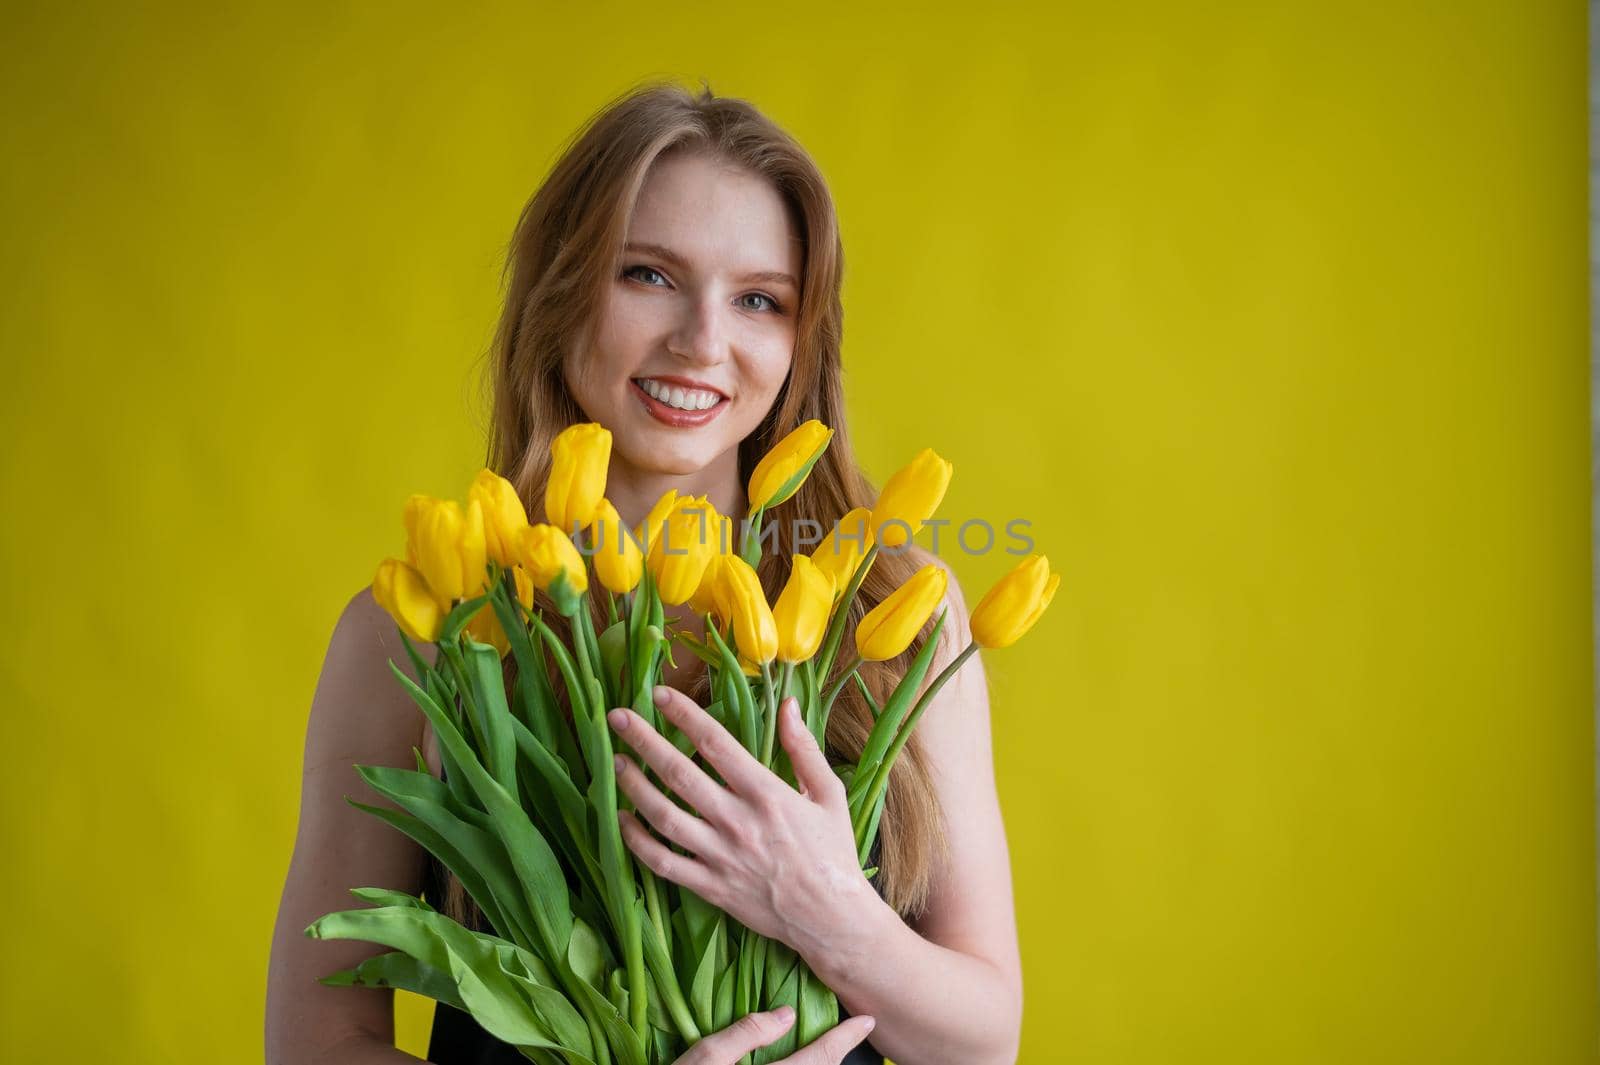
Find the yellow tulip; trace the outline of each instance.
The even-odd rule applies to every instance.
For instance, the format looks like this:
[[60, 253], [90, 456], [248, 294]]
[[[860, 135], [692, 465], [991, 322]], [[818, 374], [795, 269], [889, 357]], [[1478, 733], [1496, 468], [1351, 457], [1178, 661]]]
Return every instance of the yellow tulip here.
[[791, 574], [771, 611], [779, 634], [776, 657], [781, 661], [792, 663], [808, 660], [816, 653], [827, 629], [834, 593], [833, 579], [805, 555], [794, 555]]
[[985, 648], [1004, 648], [1015, 642], [1033, 626], [1050, 602], [1059, 583], [1059, 574], [1050, 573], [1046, 555], [1031, 555], [989, 589], [972, 613], [970, 627], [974, 642]]
[[533, 607], [535, 588], [532, 578], [521, 565], [515, 565], [512, 569], [517, 598], [523, 605], [531, 611]]
[[455, 501], [413, 496], [407, 506], [408, 554], [441, 604], [476, 595], [487, 585], [486, 546], [483, 511], [477, 499], [470, 500], [465, 508]]
[[592, 526], [594, 537], [593, 561], [596, 574], [601, 584], [613, 593], [622, 594], [632, 591], [641, 580], [643, 564], [642, 552], [632, 533], [622, 521], [613, 504], [608, 500], [602, 499], [595, 512], [595, 520]]
[[858, 652], [862, 658], [871, 661], [880, 661], [895, 657], [906, 650], [945, 596], [948, 575], [938, 564], [930, 563], [921, 569], [863, 617], [856, 627], [855, 638]]
[[604, 493], [612, 444], [611, 432], [597, 423], [589, 422], [569, 426], [551, 444], [552, 465], [546, 485], [544, 504], [546, 520], [568, 535], [593, 523], [596, 508]]
[[529, 525], [522, 534], [518, 559], [538, 589], [548, 592], [558, 576], [564, 577], [567, 591], [579, 595], [587, 590], [587, 577], [581, 554], [566, 533], [550, 524], [538, 523]]
[[663, 604], [677, 605], [686, 602], [698, 589], [707, 566], [718, 554], [711, 509], [703, 500], [690, 497], [679, 497], [665, 516], [658, 535], [648, 544], [646, 560]]
[[512, 483], [489, 468], [483, 468], [477, 474], [469, 489], [468, 500], [478, 500], [483, 512], [487, 556], [501, 566], [511, 566], [514, 561], [522, 529], [528, 525], [528, 517], [520, 497]]
[[417, 551], [419, 541], [419, 529], [423, 513], [438, 500], [424, 494], [414, 493], [408, 497], [403, 514], [403, 525], [406, 536], [406, 563], [414, 568], [420, 566]]
[[718, 554], [724, 555], [736, 552], [737, 548], [734, 538], [734, 530], [731, 518], [716, 511], [715, 507], [708, 503], [712, 517], [708, 533]]
[[903, 545], [915, 534], [935, 511], [945, 495], [953, 470], [953, 465], [940, 457], [930, 448], [924, 448], [913, 460], [894, 474], [884, 486], [872, 511], [872, 529], [881, 546], [892, 548]]
[[445, 612], [420, 572], [400, 559], [388, 558], [380, 564], [372, 584], [374, 600], [387, 611], [406, 635], [415, 640], [429, 643], [437, 640]]
[[832, 580], [834, 597], [842, 595], [872, 542], [871, 523], [871, 511], [863, 506], [850, 511], [831, 529], [811, 555], [811, 561]]
[[720, 590], [732, 615], [734, 638], [740, 653], [755, 663], [769, 662], [777, 656], [779, 637], [772, 609], [768, 604], [758, 576], [754, 568], [737, 555], [720, 556]]
[[804, 482], [811, 469], [830, 442], [833, 430], [818, 420], [812, 418], [788, 434], [761, 459], [752, 473], [748, 485], [749, 513], [753, 515], [760, 510], [780, 504], [792, 496]]
[[510, 651], [510, 643], [493, 606], [486, 602], [465, 625], [465, 631], [477, 642], [493, 646], [502, 658]]
[[642, 523], [634, 529], [635, 536], [639, 541], [644, 551], [648, 553], [652, 544], [660, 538], [666, 517], [675, 507], [679, 500], [678, 494], [675, 489], [668, 489], [655, 503]]
[[726, 555], [717, 555], [710, 560], [695, 591], [688, 601], [689, 606], [695, 613], [703, 615], [711, 614], [724, 621], [728, 620], [731, 614], [726, 605], [727, 600], [723, 592], [722, 576]]

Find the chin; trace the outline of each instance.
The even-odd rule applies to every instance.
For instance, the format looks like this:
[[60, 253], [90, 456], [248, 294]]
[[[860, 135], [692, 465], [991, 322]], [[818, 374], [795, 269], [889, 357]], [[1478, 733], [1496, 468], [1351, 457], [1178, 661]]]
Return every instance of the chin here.
[[630, 441], [631, 445], [624, 450], [620, 448], [629, 464], [639, 470], [669, 476], [685, 476], [695, 474], [706, 468], [716, 456], [711, 446], [684, 446], [687, 442], [681, 442], [677, 447], [663, 446], [659, 439], [646, 439], [642, 441]]

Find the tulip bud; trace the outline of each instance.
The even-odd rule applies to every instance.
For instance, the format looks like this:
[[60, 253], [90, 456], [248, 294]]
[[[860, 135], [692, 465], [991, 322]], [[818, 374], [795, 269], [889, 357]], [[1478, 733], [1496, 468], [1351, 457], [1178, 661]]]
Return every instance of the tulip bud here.
[[835, 591], [831, 577], [805, 556], [795, 554], [791, 573], [772, 611], [778, 634], [777, 658], [783, 662], [794, 663], [808, 660], [818, 651], [828, 625]]
[[488, 468], [483, 468], [478, 473], [469, 489], [468, 500], [478, 500], [483, 512], [487, 556], [504, 568], [513, 564], [522, 530], [528, 525], [527, 513], [515, 488], [508, 480]]
[[551, 524], [539, 523], [530, 525], [523, 531], [519, 561], [526, 569], [536, 587], [550, 595], [563, 615], [570, 616], [577, 609], [578, 599], [587, 589], [587, 578], [582, 557], [569, 537]]
[[695, 592], [688, 601], [689, 606], [695, 613], [703, 615], [710, 614], [725, 622], [731, 617], [731, 611], [727, 605], [727, 599], [723, 589], [723, 572], [726, 555], [716, 555], [709, 561]]
[[732, 616], [734, 638], [739, 651], [743, 656], [759, 664], [771, 661], [778, 653], [778, 632], [772, 610], [768, 604], [756, 571], [738, 555], [720, 556], [721, 572], [721, 590]]
[[622, 521], [613, 504], [608, 500], [602, 499], [595, 512], [595, 520], [592, 526], [595, 541], [593, 562], [597, 577], [602, 585], [615, 594], [623, 594], [633, 590], [641, 580], [643, 565], [642, 552], [632, 533]]
[[419, 531], [423, 514], [436, 500], [432, 497], [419, 493], [414, 493], [408, 497], [403, 513], [403, 525], [406, 536], [406, 563], [415, 568], [419, 566], [418, 547], [420, 542]]
[[891, 476], [881, 492], [872, 512], [872, 529], [877, 540], [882, 546], [890, 548], [901, 546], [915, 535], [936, 510], [945, 495], [953, 470], [953, 465], [940, 457], [930, 448], [924, 448], [904, 467]]
[[559, 434], [551, 445], [552, 465], [546, 486], [544, 504], [547, 521], [567, 535], [592, 524], [597, 506], [604, 494], [612, 444], [611, 432], [597, 423], [590, 422], [572, 425]]
[[921, 569], [864, 616], [856, 628], [855, 637], [858, 653], [867, 661], [880, 661], [895, 657], [906, 650], [945, 596], [948, 578], [945, 570], [934, 562]]
[[445, 611], [419, 571], [399, 559], [389, 558], [380, 564], [372, 584], [374, 600], [388, 613], [407, 636], [420, 642], [433, 642], [437, 640], [444, 617]]
[[654, 579], [663, 604], [676, 605], [686, 602], [698, 588], [708, 563], [718, 554], [712, 521], [713, 509], [703, 500], [686, 497], [676, 500], [662, 522], [659, 535], [649, 542], [646, 562]]
[[442, 605], [478, 594], [487, 584], [486, 566], [487, 562], [483, 510], [477, 499], [470, 500], [464, 510], [456, 501], [414, 496], [407, 504], [408, 556], [417, 558], [416, 566]]
[[787, 500], [798, 490], [830, 442], [833, 430], [818, 420], [812, 418], [788, 434], [761, 459], [752, 473], [748, 485], [749, 514], [753, 515], [763, 509], [775, 506]]
[[634, 533], [644, 552], [648, 554], [653, 543], [660, 538], [666, 517], [676, 506], [679, 500], [678, 494], [675, 489], [668, 489], [655, 503], [642, 523], [634, 529]]
[[834, 597], [842, 595], [855, 573], [872, 542], [871, 523], [871, 510], [859, 506], [844, 515], [813, 552], [810, 560], [831, 579]]
[[1059, 574], [1050, 573], [1046, 555], [1031, 555], [989, 589], [972, 613], [970, 627], [974, 642], [985, 648], [997, 649], [1009, 646], [1027, 632], [1039, 618], [1053, 597], [1059, 582]]
[[502, 658], [510, 651], [510, 643], [493, 606], [486, 602], [469, 620], [465, 626], [465, 631], [477, 642], [493, 646]]
[[532, 578], [522, 566], [519, 564], [512, 567], [513, 578], [518, 601], [531, 612], [534, 600], [535, 588]]

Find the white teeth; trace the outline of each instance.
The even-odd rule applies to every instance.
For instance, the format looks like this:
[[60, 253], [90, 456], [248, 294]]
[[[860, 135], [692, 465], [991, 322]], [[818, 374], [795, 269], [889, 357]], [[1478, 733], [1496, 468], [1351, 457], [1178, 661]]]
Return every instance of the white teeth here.
[[715, 405], [721, 398], [717, 393], [695, 389], [687, 389], [677, 386], [672, 386], [647, 378], [642, 378], [637, 381], [645, 392], [664, 404], [687, 411], [695, 411], [707, 409]]

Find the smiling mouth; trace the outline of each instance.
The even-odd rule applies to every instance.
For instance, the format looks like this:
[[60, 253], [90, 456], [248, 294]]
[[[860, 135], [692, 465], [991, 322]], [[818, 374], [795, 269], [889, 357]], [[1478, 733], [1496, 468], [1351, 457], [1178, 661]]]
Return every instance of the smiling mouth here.
[[663, 405], [675, 410], [691, 413], [704, 411], [716, 406], [727, 398], [717, 391], [684, 386], [651, 378], [633, 378], [633, 383], [644, 393]]

